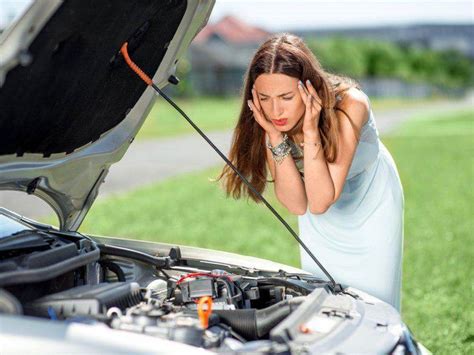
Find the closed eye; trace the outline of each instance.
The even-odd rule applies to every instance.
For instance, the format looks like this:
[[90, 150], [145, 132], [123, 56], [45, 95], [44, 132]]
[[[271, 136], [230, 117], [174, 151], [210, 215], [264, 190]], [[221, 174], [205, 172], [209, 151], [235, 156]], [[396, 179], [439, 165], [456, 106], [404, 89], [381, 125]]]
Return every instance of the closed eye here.
[[[288, 101], [293, 99], [294, 96], [290, 97], [283, 97], [283, 99]], [[265, 97], [260, 97], [260, 101], [265, 101], [268, 99]]]

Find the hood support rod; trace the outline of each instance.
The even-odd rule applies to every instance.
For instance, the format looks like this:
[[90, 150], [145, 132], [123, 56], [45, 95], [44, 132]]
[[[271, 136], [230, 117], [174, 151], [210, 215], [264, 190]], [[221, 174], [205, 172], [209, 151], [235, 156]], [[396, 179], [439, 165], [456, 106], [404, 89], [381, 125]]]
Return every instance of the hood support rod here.
[[336, 283], [335, 281], [326, 269], [322, 265], [300, 238], [297, 234], [269, 203], [240, 172], [228, 159], [184, 112], [165, 94], [153, 83], [152, 79], [139, 68], [129, 57], [127, 48], [129, 43], [125, 42], [121, 47], [120, 52], [129, 66], [147, 85], [152, 87], [156, 92], [175, 108], [188, 122], [202, 137], [230, 167], [252, 191], [268, 208], [285, 227], [314, 261], [331, 282], [332, 290], [335, 294], [343, 291], [341, 285]]

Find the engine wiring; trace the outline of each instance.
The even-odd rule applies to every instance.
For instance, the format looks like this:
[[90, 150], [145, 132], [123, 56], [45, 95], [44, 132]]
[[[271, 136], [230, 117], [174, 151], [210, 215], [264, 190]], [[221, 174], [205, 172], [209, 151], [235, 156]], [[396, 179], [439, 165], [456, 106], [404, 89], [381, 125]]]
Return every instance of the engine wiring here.
[[232, 282], [232, 280], [230, 276], [226, 275], [219, 275], [210, 273], [206, 273], [198, 272], [197, 273], [193, 273], [187, 274], [181, 277], [176, 283], [178, 285], [184, 281], [189, 278], [194, 278], [200, 276], [205, 276], [214, 278], [218, 278], [225, 277], [230, 281]]

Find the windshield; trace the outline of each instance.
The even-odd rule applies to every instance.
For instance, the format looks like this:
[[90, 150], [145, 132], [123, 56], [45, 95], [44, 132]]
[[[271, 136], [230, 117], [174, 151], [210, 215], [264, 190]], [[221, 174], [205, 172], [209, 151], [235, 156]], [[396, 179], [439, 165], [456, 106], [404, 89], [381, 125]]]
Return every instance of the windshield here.
[[12, 24], [26, 9], [32, 2], [32, 0], [0, 0], [0, 33]]
[[2, 214], [0, 214], [0, 239], [10, 236], [15, 233], [17, 233], [24, 230], [28, 230], [32, 228], [29, 228], [23, 224], [15, 221]]

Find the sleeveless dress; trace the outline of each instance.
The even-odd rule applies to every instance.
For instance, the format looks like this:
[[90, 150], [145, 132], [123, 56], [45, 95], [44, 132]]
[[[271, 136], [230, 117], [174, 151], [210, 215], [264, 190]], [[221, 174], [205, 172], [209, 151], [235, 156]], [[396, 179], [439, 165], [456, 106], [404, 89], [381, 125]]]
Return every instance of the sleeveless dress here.
[[[316, 215], [310, 213], [309, 208], [304, 215], [298, 216], [299, 234], [303, 241], [338, 283], [362, 290], [390, 304], [400, 312], [403, 238], [403, 214], [404, 200], [402, 187], [396, 166], [390, 154], [379, 138], [372, 110], [369, 106], [369, 116], [361, 131], [360, 139], [340, 197], [325, 213]], [[325, 276], [308, 254], [300, 246], [301, 268], [325, 279]], [[291, 154], [295, 160], [298, 169], [303, 176], [303, 166], [302, 151], [293, 143]]]

